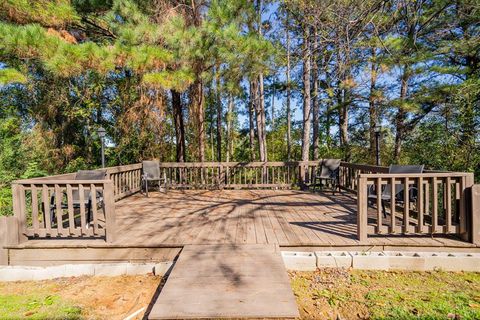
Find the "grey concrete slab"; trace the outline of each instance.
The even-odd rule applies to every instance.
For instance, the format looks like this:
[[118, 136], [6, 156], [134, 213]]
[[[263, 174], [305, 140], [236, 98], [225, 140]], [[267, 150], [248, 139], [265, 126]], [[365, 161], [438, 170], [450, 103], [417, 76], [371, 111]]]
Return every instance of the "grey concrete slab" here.
[[185, 246], [147, 319], [172, 319], [239, 318], [297, 318], [299, 315], [288, 277], [277, 245], [189, 245]]

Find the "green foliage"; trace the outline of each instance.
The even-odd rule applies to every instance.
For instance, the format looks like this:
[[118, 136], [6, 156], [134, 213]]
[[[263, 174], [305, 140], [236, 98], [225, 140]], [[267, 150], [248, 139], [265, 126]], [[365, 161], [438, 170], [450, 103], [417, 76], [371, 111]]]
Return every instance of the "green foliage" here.
[[10, 68], [6, 68], [4, 69], [0, 69], [0, 85], [6, 85], [12, 83], [25, 83], [27, 82], [27, 78], [25, 75], [18, 71], [14, 69]]
[[0, 18], [9, 20], [13, 22], [21, 24], [34, 23], [40, 23], [45, 26], [54, 27], [64, 26], [68, 24], [78, 23], [80, 19], [76, 11], [71, 5], [70, 0], [37, 0], [33, 1], [27, 0], [3, 0], [0, 4]]

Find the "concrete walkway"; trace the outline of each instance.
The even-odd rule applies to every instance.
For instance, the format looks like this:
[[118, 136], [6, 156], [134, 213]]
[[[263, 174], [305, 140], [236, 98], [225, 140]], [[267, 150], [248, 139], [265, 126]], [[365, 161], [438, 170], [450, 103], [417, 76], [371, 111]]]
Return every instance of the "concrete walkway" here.
[[182, 251], [169, 277], [150, 313], [148, 319], [178, 319], [211, 318], [293, 318], [299, 317], [298, 311], [288, 277], [277, 245], [186, 245]]

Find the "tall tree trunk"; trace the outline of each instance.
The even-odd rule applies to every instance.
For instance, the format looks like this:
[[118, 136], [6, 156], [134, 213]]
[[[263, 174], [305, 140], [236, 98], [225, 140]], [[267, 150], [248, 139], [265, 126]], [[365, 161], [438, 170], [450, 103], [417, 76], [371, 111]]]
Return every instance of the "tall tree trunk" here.
[[217, 161], [220, 162], [222, 161], [222, 113], [223, 111], [221, 98], [220, 91], [220, 86], [219, 71], [217, 67], [216, 74], [216, 83], [215, 90], [217, 112], [216, 123], [217, 128], [216, 132], [217, 148]]
[[254, 118], [255, 114], [256, 94], [256, 85], [255, 80], [251, 80], [250, 83], [249, 106], [248, 110], [249, 112], [249, 139], [250, 157], [250, 161], [254, 161], [256, 160], [255, 149], [255, 129]]
[[317, 57], [318, 51], [318, 33], [316, 28], [314, 28], [313, 33], [313, 42], [312, 51], [313, 51], [311, 55], [312, 59], [312, 85], [313, 83], [312, 92], [313, 116], [313, 134], [312, 139], [313, 159], [318, 161], [319, 157], [319, 100], [318, 96], [319, 90], [318, 67]]
[[378, 122], [378, 114], [376, 105], [377, 93], [376, 89], [377, 75], [377, 65], [375, 61], [376, 54], [376, 50], [374, 47], [372, 50], [372, 58], [370, 80], [369, 105], [369, 138], [370, 156], [370, 160], [372, 164], [376, 164], [376, 133], [375, 133]]
[[232, 95], [230, 92], [228, 99], [228, 109], [226, 119], [227, 140], [226, 161], [229, 162], [233, 156], [233, 130], [232, 126], [234, 109], [234, 100]]
[[339, 125], [340, 135], [340, 139], [341, 147], [343, 151], [343, 157], [346, 162], [350, 159], [349, 140], [348, 137], [348, 118], [349, 120], [348, 107], [349, 101], [347, 89], [341, 89], [341, 95], [339, 103], [340, 104]]
[[204, 101], [203, 84], [202, 80], [197, 80], [193, 84], [191, 88], [190, 93], [191, 108], [193, 116], [193, 120], [196, 133], [196, 139], [198, 149], [197, 156], [197, 160], [201, 162], [205, 162], [205, 118]]
[[290, 36], [288, 24], [289, 22], [289, 16], [287, 12], [286, 21], [286, 39], [287, 55], [286, 78], [286, 102], [287, 124], [287, 160], [290, 161], [292, 157], [291, 152], [291, 110], [290, 99], [291, 99], [290, 84]]
[[309, 161], [310, 134], [310, 130], [311, 124], [310, 125], [311, 101], [311, 86], [310, 81], [311, 77], [310, 52], [310, 47], [309, 42], [310, 34], [308, 26], [304, 26], [303, 44], [302, 48], [303, 70], [303, 82], [304, 86], [303, 91], [303, 126], [302, 149], [302, 161]]
[[263, 79], [263, 75], [258, 76], [258, 93], [255, 105], [256, 109], [257, 135], [259, 146], [259, 154], [261, 162], [267, 162], [266, 139], [266, 132], [265, 109], [264, 100]]
[[172, 102], [172, 108], [175, 127], [176, 145], [176, 162], [182, 162], [186, 161], [186, 156], [185, 151], [186, 153], [185, 142], [185, 131], [183, 115], [183, 110], [181, 101], [181, 97], [180, 93], [174, 90], [171, 90]]
[[408, 83], [410, 76], [410, 68], [404, 65], [401, 79], [400, 96], [400, 103], [395, 119], [396, 130], [394, 150], [394, 155], [393, 159], [394, 163], [398, 163], [400, 159], [402, 145], [406, 129], [406, 125], [405, 123], [407, 115], [404, 105], [406, 101], [408, 93]]
[[[258, 103], [256, 103], [257, 131], [258, 138], [259, 142], [260, 161], [264, 162], [268, 161], [267, 152], [266, 129], [265, 101], [264, 88], [264, 82], [263, 73], [260, 73], [258, 77]], [[258, 33], [261, 38], [262, 34], [262, 0], [258, 0], [257, 16], [258, 18]]]

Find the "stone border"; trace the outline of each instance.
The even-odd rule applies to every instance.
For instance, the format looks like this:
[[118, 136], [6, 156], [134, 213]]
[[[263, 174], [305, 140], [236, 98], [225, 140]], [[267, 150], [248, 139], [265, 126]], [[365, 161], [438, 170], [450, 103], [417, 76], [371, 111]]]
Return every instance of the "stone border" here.
[[462, 253], [440, 252], [419, 252], [397, 251], [366, 252], [358, 251], [330, 251], [302, 252], [282, 251], [282, 256], [285, 266], [288, 270], [305, 271], [312, 271], [318, 268], [337, 268], [341, 267], [368, 270], [400, 270], [423, 271], [439, 270], [448, 271], [459, 271], [480, 272], [480, 253]]
[[40, 280], [45, 280], [63, 277], [90, 276], [109, 276], [132, 275], [152, 274], [161, 276], [166, 275], [170, 272], [175, 262], [161, 262], [157, 263], [120, 263], [98, 264], [71, 264], [43, 267], [17, 266], [0, 266], [0, 281], [17, 281]]

